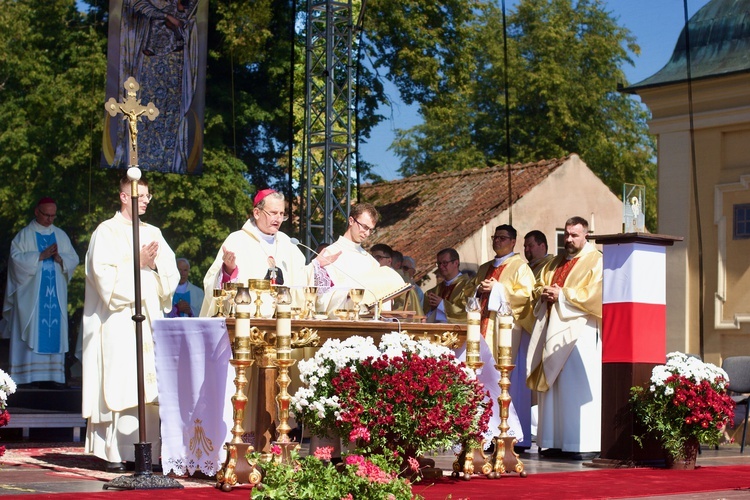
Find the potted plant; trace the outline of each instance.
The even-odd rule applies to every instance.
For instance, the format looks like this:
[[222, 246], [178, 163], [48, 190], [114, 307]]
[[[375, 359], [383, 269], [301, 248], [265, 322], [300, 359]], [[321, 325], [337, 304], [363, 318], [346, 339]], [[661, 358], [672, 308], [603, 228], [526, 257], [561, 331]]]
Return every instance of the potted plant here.
[[339, 437], [354, 444], [357, 450], [364, 453], [376, 453], [389, 450], [403, 456], [420, 456], [430, 451], [449, 448], [459, 442], [478, 442], [487, 429], [492, 410], [488, 394], [471, 369], [456, 359], [451, 350], [427, 341], [416, 341], [401, 333], [384, 334], [378, 349], [371, 338], [351, 337], [344, 341], [329, 339], [313, 358], [299, 362], [301, 381], [307, 385], [296, 392], [292, 399], [292, 411], [314, 435]]
[[[8, 396], [16, 391], [16, 384], [6, 372], [0, 369], [0, 427], [7, 425], [10, 420], [10, 414], [6, 409]], [[0, 445], [0, 458], [5, 454], [5, 447]]]
[[[630, 400], [636, 419], [642, 424], [645, 431], [660, 441], [667, 454], [668, 467], [670, 461], [684, 468], [693, 468], [700, 444], [717, 445], [722, 441], [727, 424], [733, 421], [735, 403], [727, 393], [729, 381], [726, 373], [721, 368], [680, 352], [673, 352], [667, 355], [667, 363], [653, 368], [649, 387], [632, 386]], [[643, 436], [634, 436], [641, 445]]]

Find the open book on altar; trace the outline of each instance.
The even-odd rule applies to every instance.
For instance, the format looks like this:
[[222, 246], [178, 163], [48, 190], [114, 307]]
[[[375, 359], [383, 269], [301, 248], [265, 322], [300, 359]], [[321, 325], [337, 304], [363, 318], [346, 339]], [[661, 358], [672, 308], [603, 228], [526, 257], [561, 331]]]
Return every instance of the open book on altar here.
[[397, 297], [411, 288], [411, 284], [404, 281], [402, 277], [393, 269], [385, 266], [381, 266], [364, 273], [358, 273], [355, 277], [362, 285], [365, 291], [363, 297], [362, 304], [369, 308], [373, 306], [379, 301], [388, 301]]

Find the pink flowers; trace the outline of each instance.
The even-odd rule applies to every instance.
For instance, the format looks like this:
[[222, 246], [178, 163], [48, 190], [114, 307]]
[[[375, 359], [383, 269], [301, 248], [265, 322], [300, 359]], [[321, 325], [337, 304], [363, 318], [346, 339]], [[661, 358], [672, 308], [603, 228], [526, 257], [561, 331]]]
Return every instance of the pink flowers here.
[[355, 474], [368, 480], [375, 483], [385, 484], [390, 482], [395, 479], [396, 475], [394, 474], [388, 474], [377, 466], [360, 455], [347, 455], [344, 462], [348, 465], [356, 465], [357, 467]]
[[331, 456], [333, 451], [333, 447], [328, 446], [326, 447], [319, 447], [313, 452], [314, 457], [322, 461], [331, 461]]

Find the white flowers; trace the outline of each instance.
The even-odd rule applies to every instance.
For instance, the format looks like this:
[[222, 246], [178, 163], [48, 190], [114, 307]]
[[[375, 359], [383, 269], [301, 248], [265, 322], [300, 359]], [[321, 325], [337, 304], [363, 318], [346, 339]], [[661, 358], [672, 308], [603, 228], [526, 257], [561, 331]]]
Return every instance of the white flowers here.
[[[679, 352], [672, 352], [667, 355], [667, 363], [653, 368], [652, 372], [651, 383], [656, 387], [663, 387], [670, 376], [677, 374], [686, 377], [695, 383], [699, 383], [704, 380], [717, 385], [719, 389], [724, 389], [728, 381], [728, 376], [724, 370], [710, 363], [704, 363], [699, 358]], [[719, 382], [716, 378], [720, 378]]]
[[[392, 332], [382, 336], [379, 348], [375, 346], [373, 338], [354, 336], [342, 341], [338, 339], [329, 339], [316, 353], [314, 357], [299, 362], [300, 380], [308, 387], [302, 387], [292, 396], [291, 405], [292, 412], [297, 414], [313, 410], [321, 420], [328, 414], [337, 417], [340, 409], [340, 403], [337, 396], [324, 397], [332, 393], [331, 380], [334, 375], [347, 366], [352, 366], [368, 358], [377, 359], [386, 355], [390, 358], [401, 357], [407, 352], [413, 352], [424, 358], [430, 357], [438, 358], [444, 355], [450, 356], [456, 365], [460, 364], [450, 349], [425, 340], [414, 340], [402, 333]], [[475, 379], [474, 371], [466, 368], [466, 374]]]
[[0, 410], [5, 409], [7, 401], [7, 397], [15, 392], [17, 387], [15, 383], [7, 373], [0, 369]]

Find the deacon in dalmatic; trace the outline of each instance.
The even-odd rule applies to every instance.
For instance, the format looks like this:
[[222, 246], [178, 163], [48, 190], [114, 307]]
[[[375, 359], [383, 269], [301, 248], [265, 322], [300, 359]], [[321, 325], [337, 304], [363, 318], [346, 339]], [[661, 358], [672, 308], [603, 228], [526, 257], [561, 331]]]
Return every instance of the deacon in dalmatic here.
[[556, 257], [540, 271], [540, 280], [544, 286], [534, 310], [535, 320], [527, 362], [529, 387], [540, 392], [537, 444], [547, 456], [586, 455], [576, 458], [592, 458], [601, 449], [601, 392], [602, 354], [601, 331], [602, 303], [602, 254], [587, 240], [588, 222], [580, 217], [572, 217], [565, 222], [565, 253]]

